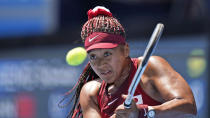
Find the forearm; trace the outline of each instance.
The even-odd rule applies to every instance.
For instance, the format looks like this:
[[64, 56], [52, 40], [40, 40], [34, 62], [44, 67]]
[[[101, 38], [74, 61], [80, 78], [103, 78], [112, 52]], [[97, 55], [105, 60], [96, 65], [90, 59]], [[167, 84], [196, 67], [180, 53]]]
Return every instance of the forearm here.
[[188, 117], [191, 116], [190, 118], [192, 118], [193, 114], [194, 116], [198, 113], [197, 112], [195, 104], [191, 103], [184, 99], [175, 99], [170, 101], [169, 101], [157, 106], [151, 106], [155, 109], [156, 113], [156, 118], [164, 118], [173, 117], [177, 118], [178, 117], [182, 117], [187, 115], [188, 116], [185, 118], [189, 118]]

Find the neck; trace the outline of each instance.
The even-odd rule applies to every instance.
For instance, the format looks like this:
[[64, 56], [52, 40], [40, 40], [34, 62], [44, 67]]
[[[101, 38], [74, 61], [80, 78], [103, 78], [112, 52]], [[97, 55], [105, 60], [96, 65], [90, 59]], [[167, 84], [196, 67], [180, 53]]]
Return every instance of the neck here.
[[113, 93], [122, 85], [125, 80], [129, 77], [131, 68], [131, 61], [130, 57], [128, 58], [127, 58], [125, 63], [123, 67], [125, 68], [122, 69], [121, 76], [116, 80], [115, 81], [113, 84], [109, 84], [108, 87], [108, 93], [112, 94]]

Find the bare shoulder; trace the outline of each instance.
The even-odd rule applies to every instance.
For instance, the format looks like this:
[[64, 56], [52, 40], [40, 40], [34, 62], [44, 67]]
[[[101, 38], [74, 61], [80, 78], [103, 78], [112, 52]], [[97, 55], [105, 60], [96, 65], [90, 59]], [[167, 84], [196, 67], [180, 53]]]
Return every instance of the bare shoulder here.
[[[160, 71], [158, 72], [162, 71], [166, 72], [165, 71], [170, 69], [172, 71], [173, 70], [174, 71], [170, 65], [167, 60], [162, 57], [158, 56], [151, 56], [149, 60], [147, 70], [152, 70], [153, 72]], [[138, 63], [140, 64], [143, 58], [144, 57], [140, 57], [138, 58], [139, 62]]]
[[84, 84], [80, 93], [80, 100], [79, 100], [83, 113], [84, 118], [87, 118], [96, 117], [100, 118], [100, 111], [98, 105], [97, 97], [98, 93], [101, 83], [101, 81], [97, 80], [94, 80], [90, 81], [86, 83], [85, 82], [85, 86]]
[[[144, 73], [141, 80], [141, 83], [140, 83], [144, 91], [151, 97], [157, 101], [164, 102], [165, 102], [162, 92], [170, 94], [167, 92], [168, 88], [164, 88], [165, 86], [166, 85], [174, 86], [173, 89], [174, 91], [175, 86], [171, 84], [176, 83], [177, 83], [177, 78], [181, 79], [181, 82], [183, 79], [170, 65], [165, 59], [159, 56], [151, 56], [149, 60], [148, 64]], [[139, 57], [139, 65], [144, 57]], [[179, 82], [180, 84], [180, 79]]]
[[[167, 63], [166, 59], [162, 58], [164, 57], [158, 56], [151, 56], [149, 60], [149, 63], [158, 63], [156, 62], [163, 63]], [[138, 56], [139, 63], [143, 60], [143, 56], [139, 57]]]
[[81, 94], [83, 94], [87, 96], [93, 96], [97, 95], [99, 89], [101, 85], [101, 81], [99, 80], [94, 80], [90, 81], [84, 84], [84, 85], [81, 90]]
[[80, 102], [82, 103], [83, 101], [88, 102], [93, 102], [97, 104], [97, 97], [99, 89], [101, 85], [101, 81], [99, 79], [97, 80], [93, 80], [86, 83], [84, 85], [81, 90], [80, 95]]
[[169, 64], [167, 60], [162, 57], [158, 56], [152, 56], [150, 59], [149, 64], [150, 62], [153, 66], [153, 64], [158, 65], [162, 65], [169, 66]]
[[[151, 56], [148, 63], [147, 67], [144, 73], [144, 75], [148, 77], [149, 79], [150, 77], [151, 82], [155, 82], [151, 80], [158, 80], [163, 79], [165, 81], [166, 79], [177, 80], [177, 78], [181, 79], [182, 81], [183, 77], [168, 63], [168, 61], [162, 57], [158, 56]], [[139, 64], [142, 60], [142, 57], [139, 58]]]

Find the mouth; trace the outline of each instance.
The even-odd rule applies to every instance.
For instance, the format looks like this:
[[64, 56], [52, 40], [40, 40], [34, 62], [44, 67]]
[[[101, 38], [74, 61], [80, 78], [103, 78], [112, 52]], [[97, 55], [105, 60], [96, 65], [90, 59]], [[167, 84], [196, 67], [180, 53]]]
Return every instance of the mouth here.
[[100, 75], [104, 75], [105, 76], [111, 74], [111, 72], [112, 71], [108, 70], [100, 73], [102, 74]]
[[113, 83], [114, 79], [113, 81], [113, 72], [110, 70], [105, 70], [107, 71], [102, 71], [101, 74], [101, 79], [105, 80], [107, 83]]

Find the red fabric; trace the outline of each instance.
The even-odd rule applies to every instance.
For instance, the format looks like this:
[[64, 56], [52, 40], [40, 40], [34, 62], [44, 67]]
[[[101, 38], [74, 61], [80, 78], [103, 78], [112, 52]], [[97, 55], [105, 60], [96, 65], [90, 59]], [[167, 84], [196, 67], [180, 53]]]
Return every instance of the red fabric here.
[[87, 52], [88, 51], [93, 49], [102, 48], [114, 48], [118, 46], [118, 44], [125, 44], [125, 38], [122, 36], [114, 34], [99, 32], [95, 32], [93, 33], [89, 36], [86, 38], [84, 46]]
[[[119, 105], [123, 104], [124, 100], [121, 96], [123, 94], [127, 94], [128, 92], [129, 85], [130, 85], [137, 69], [138, 59], [136, 58], [134, 59], [132, 59], [132, 61], [130, 73], [129, 77], [123, 83], [119, 89], [114, 94], [110, 95], [108, 95], [107, 86], [107, 84], [103, 81], [100, 89], [98, 97], [97, 97], [101, 114], [102, 118], [108, 118], [113, 115], [113, 114], [115, 110]], [[161, 103], [157, 101], [156, 101], [149, 96], [144, 92], [139, 84], [137, 87], [137, 88], [134, 95], [134, 99], [138, 100], [137, 101], [137, 104], [143, 104], [151, 106], [160, 105]], [[144, 115], [141, 110], [140, 110], [140, 114]], [[145, 118], [141, 116], [140, 116], [139, 118]], [[140, 109], [142, 108], [138, 108]], [[143, 99], [140, 99], [141, 98]], [[113, 104], [110, 104], [111, 103]], [[111, 105], [108, 105], [109, 104]]]
[[94, 11], [91, 9], [87, 12], [88, 16], [88, 20], [99, 15], [109, 16], [112, 17], [112, 13], [107, 11], [103, 9], [99, 9], [101, 8], [97, 9], [98, 10]]

